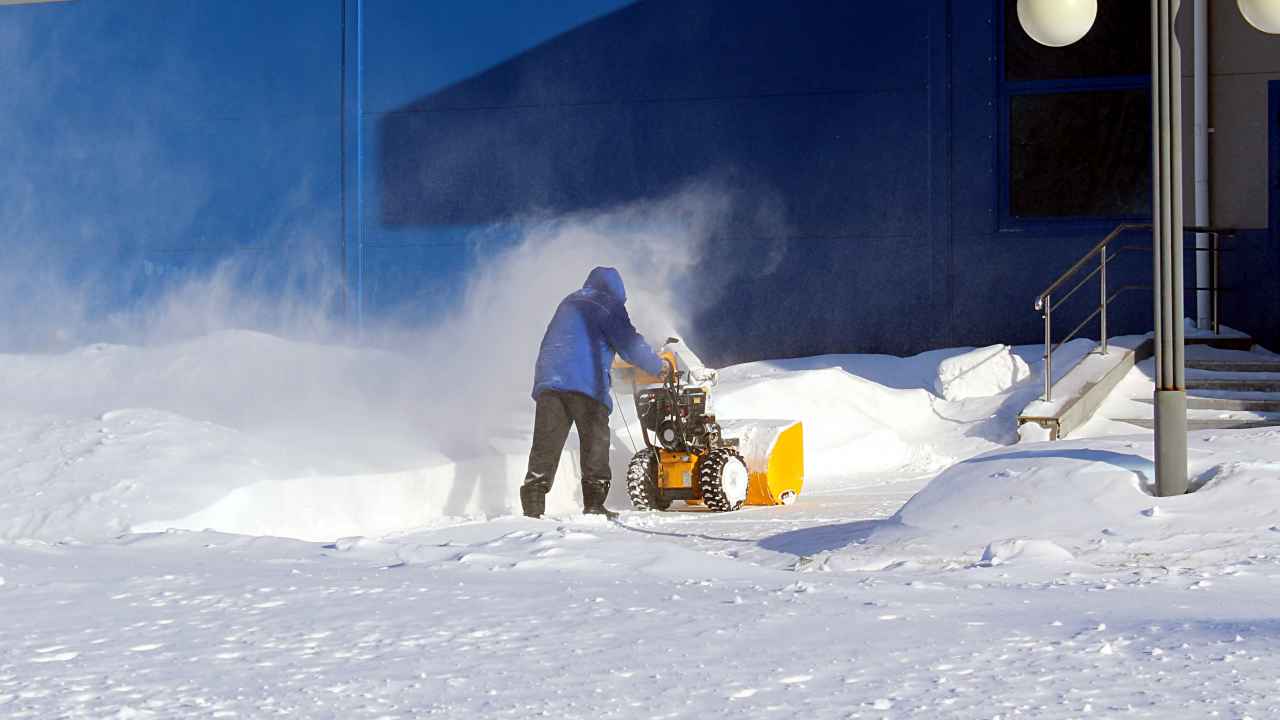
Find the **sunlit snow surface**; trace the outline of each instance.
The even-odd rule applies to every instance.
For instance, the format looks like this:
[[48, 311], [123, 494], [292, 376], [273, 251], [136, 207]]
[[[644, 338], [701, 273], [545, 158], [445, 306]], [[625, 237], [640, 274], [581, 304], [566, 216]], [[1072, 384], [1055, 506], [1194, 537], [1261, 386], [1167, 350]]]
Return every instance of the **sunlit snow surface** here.
[[[1280, 714], [1280, 656], [1274, 600], [1280, 581], [1280, 434], [1269, 430], [1193, 433], [1190, 462], [1196, 494], [1168, 500], [1150, 496], [1150, 433], [1053, 444], [1015, 444], [1014, 415], [1038, 390], [1034, 349], [1017, 349], [1033, 377], [990, 396], [966, 386], [962, 402], [936, 397], [939, 364], [969, 350], [938, 351], [914, 357], [834, 356], [726, 368], [715, 398], [721, 416], [791, 417], [805, 421], [810, 481], [796, 505], [723, 514], [623, 512], [619, 525], [577, 515], [572, 456], [563, 465], [548, 520], [512, 517], [528, 430], [528, 400], [516, 397], [506, 420], [486, 408], [474, 429], [489, 444], [436, 442], [431, 414], [414, 411], [434, 383], [412, 381], [413, 360], [231, 333], [160, 349], [97, 347], [58, 357], [0, 357], [0, 538], [0, 718], [287, 717], [346, 718], [957, 717], [1274, 717]], [[615, 473], [630, 453], [627, 427], [615, 412]], [[372, 362], [379, 372], [347, 385], [336, 382]]]

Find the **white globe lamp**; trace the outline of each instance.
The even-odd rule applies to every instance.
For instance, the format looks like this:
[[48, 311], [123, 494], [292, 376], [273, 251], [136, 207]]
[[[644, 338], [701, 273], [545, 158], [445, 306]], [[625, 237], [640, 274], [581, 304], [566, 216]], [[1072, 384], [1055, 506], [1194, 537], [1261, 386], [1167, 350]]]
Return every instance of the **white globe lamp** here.
[[1237, 0], [1240, 12], [1251, 25], [1262, 32], [1272, 34], [1280, 34], [1280, 0]]
[[[1094, 24], [1097, 14], [1097, 0], [1017, 0], [1017, 12], [1020, 23], [1025, 32], [1038, 43], [1051, 47], [1062, 47], [1072, 44], [1084, 37]], [[1243, 6], [1246, 2], [1275, 5], [1279, 0], [1239, 0]]]

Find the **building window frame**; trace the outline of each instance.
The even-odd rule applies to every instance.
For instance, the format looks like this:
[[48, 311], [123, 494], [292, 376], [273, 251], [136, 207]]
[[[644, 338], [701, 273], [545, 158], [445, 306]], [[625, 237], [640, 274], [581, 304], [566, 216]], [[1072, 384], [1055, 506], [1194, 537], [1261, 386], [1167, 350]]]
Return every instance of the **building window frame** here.
[[1122, 222], [1149, 222], [1150, 214], [1135, 214], [1048, 216], [1023, 217], [1012, 214], [1013, 194], [1011, 151], [1013, 99], [1018, 96], [1138, 90], [1143, 91], [1148, 103], [1151, 99], [1151, 74], [1102, 76], [1043, 80], [1007, 80], [1007, 7], [1017, 0], [996, 0], [996, 58], [995, 67], [997, 118], [996, 146], [997, 212], [997, 230], [1003, 232], [1042, 231], [1070, 231], [1086, 229], [1109, 229]]

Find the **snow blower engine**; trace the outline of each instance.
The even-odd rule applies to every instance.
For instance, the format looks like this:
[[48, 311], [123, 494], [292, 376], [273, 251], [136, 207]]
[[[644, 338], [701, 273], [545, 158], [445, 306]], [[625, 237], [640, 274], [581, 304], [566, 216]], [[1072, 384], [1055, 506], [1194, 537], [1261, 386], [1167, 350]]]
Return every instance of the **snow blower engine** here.
[[652, 376], [620, 360], [614, 363], [614, 374], [629, 379], [645, 447], [638, 450], [630, 462], [627, 474], [628, 493], [636, 510], [667, 510], [676, 499], [717, 512], [734, 511], [746, 505], [786, 505], [795, 500], [803, 484], [803, 428], [800, 422], [780, 420], [733, 420], [720, 423], [712, 412], [710, 389], [718, 381], [718, 372], [707, 368], [675, 338], [669, 338], [660, 355], [672, 370], [663, 378]]

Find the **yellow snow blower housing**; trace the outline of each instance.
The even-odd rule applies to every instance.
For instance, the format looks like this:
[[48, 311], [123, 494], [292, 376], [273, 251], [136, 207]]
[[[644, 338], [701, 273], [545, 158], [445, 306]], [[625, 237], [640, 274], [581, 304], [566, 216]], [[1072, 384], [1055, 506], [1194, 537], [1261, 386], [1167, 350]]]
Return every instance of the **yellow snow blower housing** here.
[[679, 342], [672, 337], [660, 355], [672, 370], [665, 378], [655, 377], [618, 359], [613, 366], [615, 379], [630, 383], [645, 445], [632, 457], [627, 474], [628, 492], [636, 510], [667, 510], [676, 499], [722, 512], [735, 510], [744, 505], [786, 505], [796, 500], [803, 486], [803, 425], [795, 420], [731, 420], [720, 423], [711, 411], [710, 389], [715, 383], [716, 371], [682, 362], [681, 354], [668, 349]]

